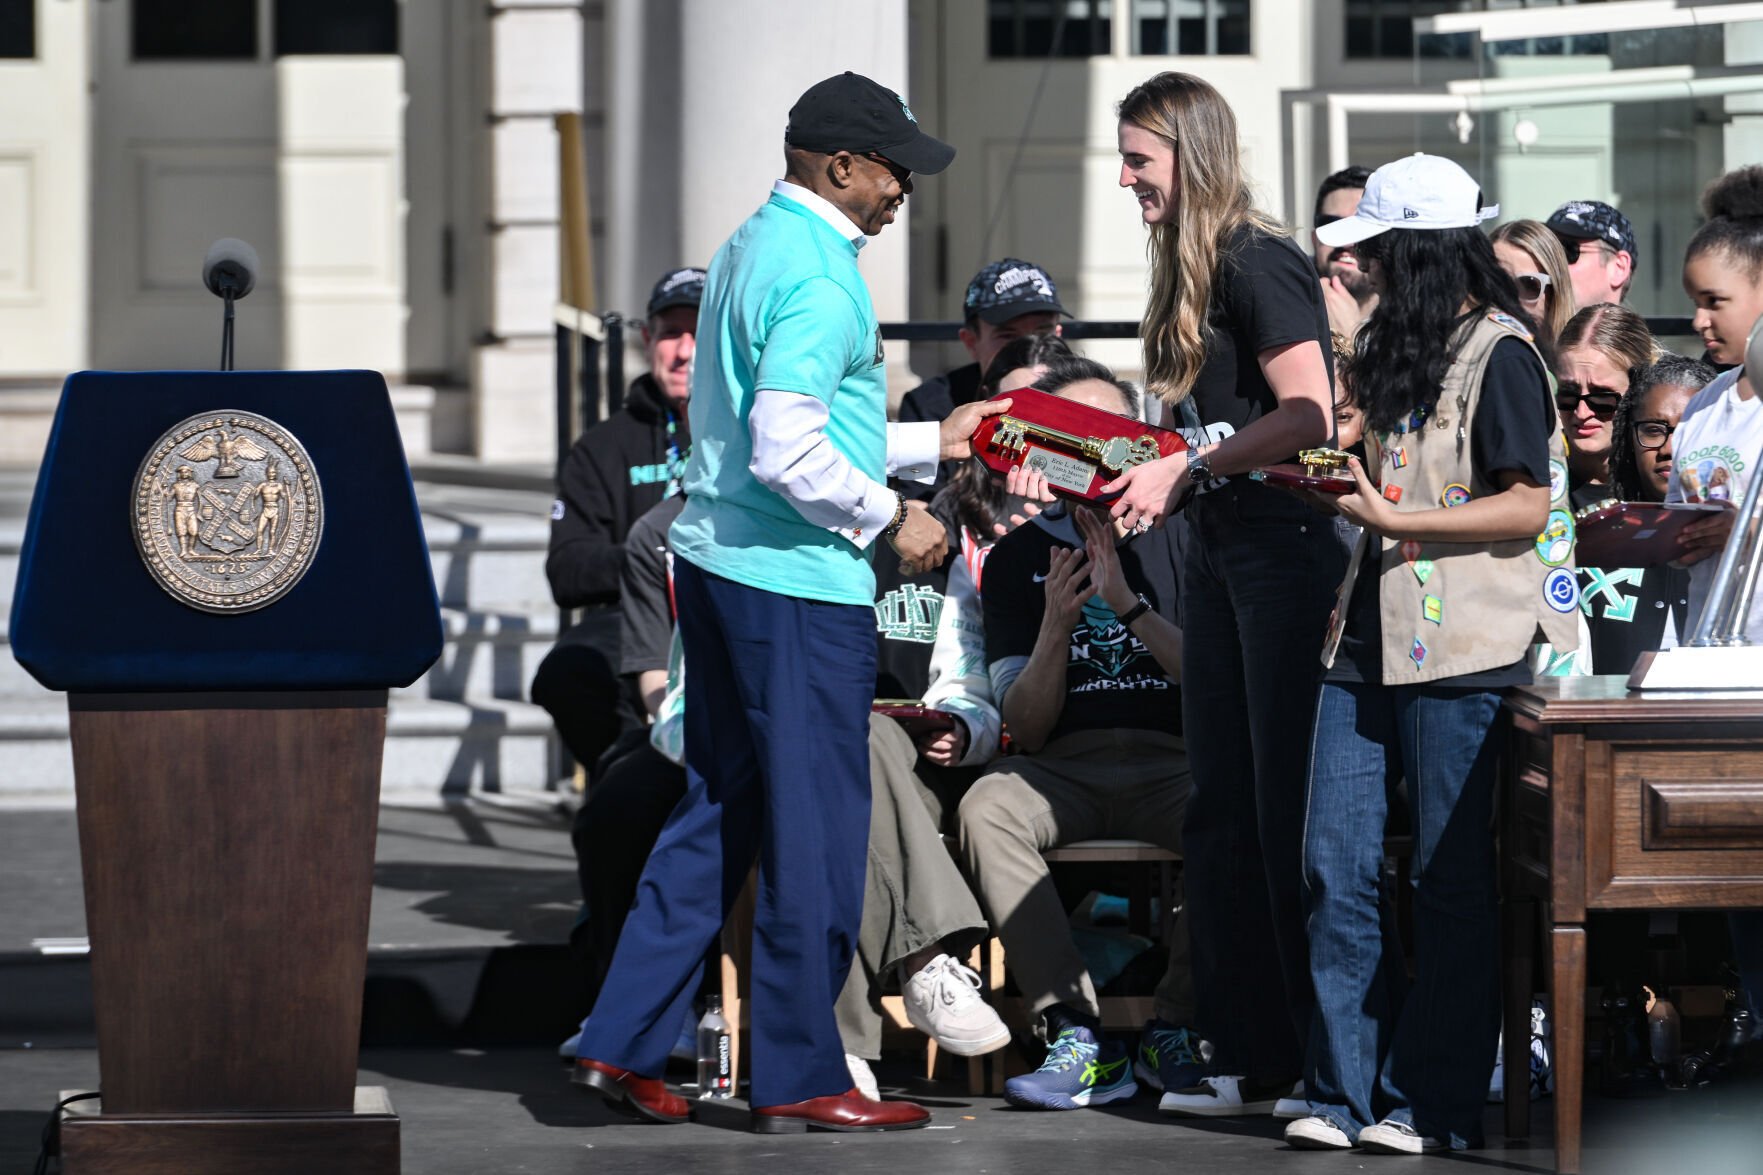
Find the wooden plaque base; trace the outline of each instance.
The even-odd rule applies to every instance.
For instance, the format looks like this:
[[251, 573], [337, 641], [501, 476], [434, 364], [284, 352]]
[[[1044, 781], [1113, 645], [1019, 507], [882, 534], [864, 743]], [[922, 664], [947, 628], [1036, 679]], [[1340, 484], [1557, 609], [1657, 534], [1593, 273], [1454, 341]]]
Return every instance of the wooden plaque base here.
[[399, 1120], [383, 1087], [356, 1087], [353, 1113], [202, 1115], [173, 1116], [104, 1115], [100, 1101], [75, 1102], [63, 1110], [60, 1122], [61, 1169], [68, 1175], [229, 1175], [247, 1171], [255, 1175], [397, 1175], [400, 1169]]

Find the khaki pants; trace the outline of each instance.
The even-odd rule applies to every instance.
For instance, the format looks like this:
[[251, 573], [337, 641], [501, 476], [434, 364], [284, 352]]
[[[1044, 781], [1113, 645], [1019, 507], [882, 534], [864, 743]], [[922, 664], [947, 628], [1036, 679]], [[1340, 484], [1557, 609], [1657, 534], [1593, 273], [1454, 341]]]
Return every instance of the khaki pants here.
[[[1059, 738], [1038, 753], [1008, 757], [970, 789], [959, 808], [962, 853], [1019, 988], [1036, 1013], [1056, 1001], [1092, 1015], [1100, 1015], [1094, 986], [1068, 931], [1068, 916], [1052, 882], [1041, 852], [1067, 843], [1105, 837], [1132, 838], [1180, 853], [1182, 821], [1191, 785], [1183, 739], [1150, 731], [1118, 729], [1080, 732]], [[1189, 1025], [1193, 1014], [1186, 919], [1179, 916], [1170, 938], [1169, 967], [1156, 993], [1156, 1014], [1173, 1025]]]
[[914, 773], [919, 754], [912, 740], [894, 719], [872, 715], [870, 730], [872, 805], [863, 911], [855, 960], [834, 1009], [845, 1051], [870, 1060], [880, 1059], [881, 1015], [877, 1001], [881, 981], [898, 962], [935, 944], [958, 956], [984, 939], [987, 925], [977, 901], [939, 834], [942, 800]]

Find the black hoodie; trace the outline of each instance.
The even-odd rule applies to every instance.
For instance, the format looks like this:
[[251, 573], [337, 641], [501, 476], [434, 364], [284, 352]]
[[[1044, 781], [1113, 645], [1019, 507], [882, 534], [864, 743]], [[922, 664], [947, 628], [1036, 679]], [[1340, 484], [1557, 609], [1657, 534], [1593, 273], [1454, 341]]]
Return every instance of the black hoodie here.
[[623, 542], [634, 521], [665, 498], [671, 481], [681, 476], [690, 445], [686, 413], [672, 410], [654, 379], [646, 374], [631, 382], [623, 409], [586, 431], [575, 443], [562, 469], [558, 497], [554, 503], [546, 572], [556, 604], [565, 608], [617, 604], [624, 555]]

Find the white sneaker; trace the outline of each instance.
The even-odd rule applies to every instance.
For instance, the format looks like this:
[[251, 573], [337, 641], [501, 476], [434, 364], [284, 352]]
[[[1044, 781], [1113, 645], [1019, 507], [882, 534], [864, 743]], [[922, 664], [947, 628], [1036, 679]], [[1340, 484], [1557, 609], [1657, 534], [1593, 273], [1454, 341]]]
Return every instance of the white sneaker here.
[[1444, 1149], [1444, 1144], [1437, 1139], [1420, 1135], [1411, 1125], [1386, 1118], [1377, 1124], [1361, 1130], [1357, 1145], [1369, 1153], [1399, 1154], [1416, 1154]]
[[907, 978], [902, 987], [904, 1007], [912, 1025], [936, 1040], [940, 1048], [963, 1057], [980, 1056], [1002, 1047], [1010, 1041], [1010, 1032], [998, 1015], [979, 995], [980, 975], [945, 953], [939, 955], [921, 970]]
[[1296, 1149], [1317, 1150], [1343, 1150], [1352, 1148], [1353, 1143], [1333, 1121], [1323, 1115], [1308, 1115], [1288, 1123], [1284, 1133], [1285, 1141]]
[[1272, 1115], [1275, 1119], [1296, 1120], [1309, 1117], [1311, 1113], [1309, 1106], [1305, 1082], [1301, 1080], [1294, 1084], [1290, 1095], [1280, 1098], [1276, 1101], [1272, 1110]]
[[863, 1097], [873, 1101], [881, 1100], [877, 1082], [867, 1061], [853, 1054], [845, 1053], [845, 1060], [854, 1086]]
[[1249, 1116], [1267, 1114], [1272, 1111], [1278, 1100], [1276, 1093], [1245, 1089], [1246, 1077], [1233, 1075], [1204, 1077], [1200, 1084], [1181, 1091], [1166, 1091], [1159, 1103], [1159, 1111], [1170, 1114], [1209, 1117]]
[[560, 1045], [558, 1049], [559, 1058], [564, 1061], [572, 1063], [577, 1059], [579, 1043], [587, 1021], [585, 1016], [574, 1034]]

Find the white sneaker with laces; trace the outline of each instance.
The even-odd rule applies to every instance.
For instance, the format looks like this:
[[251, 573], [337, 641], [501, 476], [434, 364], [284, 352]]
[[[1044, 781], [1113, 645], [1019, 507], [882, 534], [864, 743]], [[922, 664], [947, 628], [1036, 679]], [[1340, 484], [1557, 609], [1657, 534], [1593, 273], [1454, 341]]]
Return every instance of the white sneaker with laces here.
[[1363, 1129], [1360, 1133], [1357, 1145], [1369, 1153], [1399, 1154], [1416, 1154], [1444, 1149], [1444, 1144], [1437, 1139], [1420, 1135], [1411, 1125], [1386, 1118], [1374, 1126]]
[[1321, 1115], [1308, 1115], [1288, 1123], [1284, 1133], [1285, 1141], [1296, 1149], [1317, 1150], [1348, 1150], [1354, 1145], [1344, 1132], [1330, 1119]]
[[1162, 1113], [1208, 1117], [1230, 1117], [1270, 1114], [1277, 1102], [1277, 1096], [1245, 1089], [1246, 1078], [1239, 1075], [1203, 1077], [1200, 1084], [1181, 1091], [1166, 1091], [1160, 1101], [1159, 1109]]
[[921, 970], [907, 978], [902, 987], [904, 1007], [912, 1025], [936, 1040], [940, 1048], [960, 1056], [980, 1056], [1002, 1047], [1010, 1041], [1010, 1032], [998, 1015], [979, 995], [981, 984], [979, 975], [947, 954], [940, 954]]
[[846, 1052], [845, 1060], [854, 1086], [862, 1096], [872, 1101], [881, 1101], [878, 1084], [868, 1063], [865, 1059]]
[[1305, 1082], [1301, 1080], [1294, 1084], [1290, 1095], [1280, 1098], [1275, 1102], [1272, 1112], [1273, 1118], [1285, 1120], [1296, 1120], [1310, 1117], [1310, 1112]]

